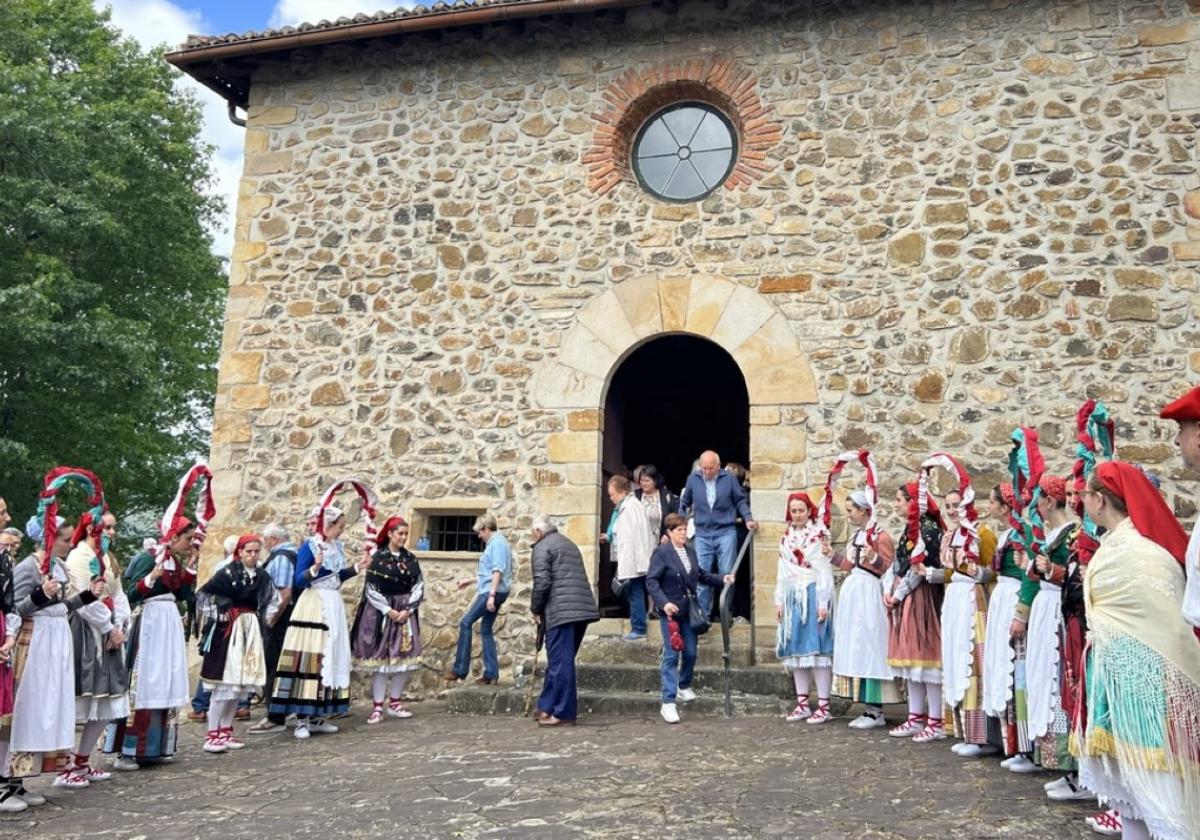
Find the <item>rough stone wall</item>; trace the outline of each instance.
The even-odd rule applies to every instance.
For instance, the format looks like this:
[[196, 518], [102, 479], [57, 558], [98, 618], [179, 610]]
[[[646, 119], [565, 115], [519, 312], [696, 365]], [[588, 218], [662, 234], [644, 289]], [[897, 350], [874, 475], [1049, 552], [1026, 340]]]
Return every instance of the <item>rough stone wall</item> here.
[[[802, 445], [792, 463], [754, 479], [759, 519], [778, 521], [789, 485], [819, 485], [834, 454], [846, 448], [871, 447], [888, 494], [930, 450], [957, 452], [989, 484], [1001, 469], [1014, 423], [1037, 425], [1052, 469], [1066, 470], [1072, 456], [1072, 414], [1086, 396], [1103, 398], [1115, 413], [1122, 454], [1162, 472], [1176, 511], [1192, 517], [1196, 475], [1185, 475], [1158, 407], [1200, 374], [1200, 330], [1195, 323], [1200, 261], [1200, 200], [1195, 133], [1200, 124], [1200, 21], [1188, 0], [1064, 2], [826, 3], [695, 1], [612, 14], [410, 37], [399, 45], [347, 45], [311, 52], [259, 70], [252, 93], [212, 450], [221, 510], [214, 536], [276, 518], [298, 523], [327, 482], [351, 473], [375, 482], [389, 511], [452, 496], [487, 504], [514, 538], [528, 580], [525, 530], [542, 498], [578, 499], [574, 536], [586, 540], [598, 527], [598, 404], [575, 411], [543, 408], [533, 394], [537, 371], [555, 363], [580, 309], [606, 291], [644, 275], [717, 276], [753, 292], [781, 312], [816, 376], [817, 404], [793, 408], [752, 407], [752, 423], [794, 428]], [[583, 159], [595, 143], [604, 92], [623, 72], [728, 57], [752, 71], [758, 94], [782, 129], [761, 179], [687, 206], [656, 202], [627, 179], [598, 196]], [[425, 622], [437, 646], [447, 644], [466, 598], [450, 585], [470, 564], [428, 560], [431, 590]], [[529, 624], [511, 609], [501, 646], [526, 633]]]

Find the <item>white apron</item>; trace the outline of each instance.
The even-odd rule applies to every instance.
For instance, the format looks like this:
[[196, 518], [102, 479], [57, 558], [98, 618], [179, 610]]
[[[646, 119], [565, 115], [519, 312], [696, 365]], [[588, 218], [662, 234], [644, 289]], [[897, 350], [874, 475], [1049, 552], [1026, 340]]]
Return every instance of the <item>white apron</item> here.
[[190, 701], [186, 645], [181, 617], [173, 595], [161, 595], [147, 599], [142, 606], [137, 653], [132, 672], [130, 701], [133, 709], [177, 709]]
[[340, 591], [340, 581], [336, 574], [320, 578], [311, 584], [310, 590], [321, 598], [324, 621], [329, 630], [327, 636], [322, 665], [321, 679], [324, 687], [335, 689], [350, 687], [351, 663], [351, 651], [344, 604]]
[[32, 615], [33, 625], [27, 660], [14, 700], [10, 747], [12, 752], [53, 752], [73, 749], [75, 742], [75, 681], [71, 634], [67, 618], [68, 611], [65, 605], [58, 602]]
[[894, 673], [887, 663], [887, 647], [889, 627], [885, 609], [882, 602], [882, 589], [880, 579], [863, 569], [856, 567], [842, 583], [834, 615], [834, 636], [833, 671], [838, 676], [892, 681]]
[[944, 699], [946, 706], [955, 707], [962, 703], [973, 675], [975, 639], [974, 634], [975, 610], [975, 579], [955, 571], [946, 590], [941, 616], [942, 668]]
[[1053, 720], [1059, 697], [1059, 667], [1060, 663], [1059, 632], [1061, 621], [1061, 587], [1043, 580], [1031, 608], [1026, 660], [1027, 723], [1030, 737], [1034, 739], [1044, 736]]
[[986, 714], [993, 717], [1003, 717], [1008, 702], [1012, 699], [1012, 689], [1015, 664], [1015, 652], [1011, 644], [1010, 631], [1017, 610], [1021, 581], [1010, 577], [1001, 577], [989, 601], [986, 623], [984, 658], [983, 707]]

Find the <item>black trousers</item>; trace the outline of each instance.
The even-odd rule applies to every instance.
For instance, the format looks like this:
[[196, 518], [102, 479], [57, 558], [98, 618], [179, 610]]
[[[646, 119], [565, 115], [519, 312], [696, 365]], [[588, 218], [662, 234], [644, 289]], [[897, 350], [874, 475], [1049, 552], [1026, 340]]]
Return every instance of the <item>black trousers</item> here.
[[[273, 692], [277, 668], [283, 647], [285, 636], [289, 625], [294, 604], [289, 604], [274, 625], [267, 633], [264, 638], [264, 653], [267, 671], [267, 680], [264, 693], [268, 699]], [[285, 714], [268, 713], [268, 718], [271, 722], [281, 725], [285, 723]]]

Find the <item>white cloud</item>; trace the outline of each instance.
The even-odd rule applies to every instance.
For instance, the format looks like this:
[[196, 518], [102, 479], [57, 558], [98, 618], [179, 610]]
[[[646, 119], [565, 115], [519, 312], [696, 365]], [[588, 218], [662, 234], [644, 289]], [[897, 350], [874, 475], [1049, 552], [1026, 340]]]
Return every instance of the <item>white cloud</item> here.
[[[385, 8], [389, 10], [405, 4], [399, 3], [388, 3], [388, 0], [278, 0], [270, 18], [270, 26], [274, 27], [299, 24], [304, 22], [315, 23], [325, 20], [333, 21], [340, 17], [351, 17], [359, 13], [373, 14]], [[433, 5], [429, 0], [424, 0], [429, 5]]]
[[[224, 199], [227, 208], [223, 220], [212, 232], [214, 239], [213, 251], [221, 256], [228, 257], [232, 250], [233, 221], [236, 208], [237, 190], [243, 164], [244, 129], [229, 122], [225, 100], [185, 75], [176, 82], [183, 89], [195, 92], [202, 107], [203, 124], [201, 134], [203, 141], [215, 147], [212, 161], [214, 180], [211, 191]], [[199, 33], [211, 34], [212, 28], [200, 10], [181, 7], [165, 0], [93, 0], [94, 7], [101, 9], [109, 6], [113, 24], [148, 49], [164, 43], [172, 47], [183, 43], [188, 34]]]

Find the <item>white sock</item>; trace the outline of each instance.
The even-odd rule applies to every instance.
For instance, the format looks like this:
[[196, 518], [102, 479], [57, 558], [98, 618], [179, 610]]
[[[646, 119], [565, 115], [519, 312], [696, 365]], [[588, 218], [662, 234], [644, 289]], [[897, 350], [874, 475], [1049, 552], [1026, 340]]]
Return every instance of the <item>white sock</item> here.
[[89, 721], [83, 726], [79, 742], [79, 747], [75, 754], [88, 757], [90, 762], [90, 756], [94, 749], [99, 738], [108, 722], [106, 721]]
[[222, 721], [224, 716], [225, 706], [232, 701], [220, 701], [210, 700], [207, 716], [208, 727], [209, 731], [219, 731], [224, 725]]
[[913, 680], [907, 680], [908, 698], [908, 708], [910, 717], [924, 714], [926, 693], [924, 684]]
[[239, 701], [236, 699], [224, 702], [221, 718], [221, 726], [225, 729], [232, 729]]
[[394, 673], [391, 677], [390, 699], [398, 702], [403, 695], [409, 676], [408, 671]]
[[825, 666], [812, 669], [817, 686], [818, 698], [820, 702], [827, 702], [830, 696], [833, 677], [831, 666]]
[[374, 704], [381, 705], [385, 702], [388, 680], [388, 675], [381, 672], [376, 672], [372, 679], [372, 697]]
[[925, 686], [927, 698], [928, 717], [943, 720], [942, 693], [942, 685], [939, 683], [926, 683]]
[[797, 697], [806, 697], [809, 693], [811, 678], [811, 669], [805, 668], [797, 668], [793, 670], [793, 676]]

